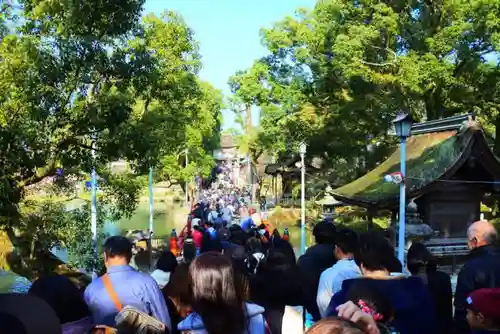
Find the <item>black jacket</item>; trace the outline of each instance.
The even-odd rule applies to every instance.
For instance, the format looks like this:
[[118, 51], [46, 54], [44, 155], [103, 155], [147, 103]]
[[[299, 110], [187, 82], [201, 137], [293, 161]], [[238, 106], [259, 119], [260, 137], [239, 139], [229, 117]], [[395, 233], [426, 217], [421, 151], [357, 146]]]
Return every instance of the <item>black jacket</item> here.
[[452, 300], [453, 296], [450, 276], [444, 272], [433, 270], [435, 271], [429, 271], [425, 274], [424, 281], [434, 301], [436, 316], [436, 324], [438, 329], [437, 333], [449, 333], [451, 328], [453, 328], [453, 319]]
[[298, 260], [298, 264], [303, 281], [303, 292], [305, 304], [304, 305], [315, 321], [317, 321], [321, 319], [316, 301], [317, 291], [321, 273], [335, 264], [336, 260], [334, 256], [334, 252], [335, 246], [331, 244], [316, 244], [308, 249]]
[[455, 334], [467, 334], [471, 331], [468, 326], [466, 318], [467, 306], [467, 298], [470, 293], [478, 289], [485, 288], [500, 288], [500, 252], [497, 246], [493, 245], [487, 245], [472, 250], [470, 255], [471, 257], [459, 272], [454, 303], [455, 308], [454, 325]]

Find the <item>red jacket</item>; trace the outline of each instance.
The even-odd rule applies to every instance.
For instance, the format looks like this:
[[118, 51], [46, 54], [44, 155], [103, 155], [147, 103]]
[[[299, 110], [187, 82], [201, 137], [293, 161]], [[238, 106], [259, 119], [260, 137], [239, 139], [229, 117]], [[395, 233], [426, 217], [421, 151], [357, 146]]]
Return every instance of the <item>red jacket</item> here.
[[194, 230], [192, 234], [193, 236], [193, 241], [196, 248], [200, 248], [202, 247], [203, 239], [203, 233], [197, 230]]

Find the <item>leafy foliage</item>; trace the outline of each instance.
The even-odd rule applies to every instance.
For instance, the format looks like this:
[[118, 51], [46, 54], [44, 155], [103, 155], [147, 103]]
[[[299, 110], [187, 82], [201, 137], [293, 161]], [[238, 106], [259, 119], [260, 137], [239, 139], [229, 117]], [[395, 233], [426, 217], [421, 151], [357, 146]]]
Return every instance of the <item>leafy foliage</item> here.
[[[0, 172], [0, 227], [6, 230], [13, 242], [32, 258], [38, 250], [45, 250], [58, 241], [70, 247], [79, 247], [90, 238], [89, 217], [85, 207], [70, 212], [54, 196], [38, 202], [35, 210], [28, 190], [42, 182], [59, 186], [57, 175], [82, 181], [94, 167], [101, 180], [99, 217], [101, 221], [129, 214], [135, 209], [146, 171], [152, 166], [169, 177], [182, 178], [184, 174], [193, 173], [199, 165], [203, 171], [211, 164], [207, 155], [216, 140], [220, 120], [221, 94], [209, 85], [199, 81], [197, 74], [201, 65], [196, 42], [191, 31], [177, 14], [167, 12], [160, 18], [150, 15], [139, 21], [144, 0], [81, 1], [19, 0], [20, 8], [0, 7], [0, 88], [4, 93], [0, 98], [0, 162], [3, 168]], [[121, 159], [128, 161], [132, 167], [132, 174], [113, 175], [109, 170], [110, 163]], [[187, 146], [192, 156], [190, 167], [183, 171], [179, 155]], [[14, 11], [21, 19], [13, 26]], [[58, 190], [67, 199], [67, 188]], [[83, 254], [80, 263], [88, 262]], [[31, 240], [27, 249], [25, 240]]]
[[261, 124], [257, 135], [252, 141], [281, 157], [297, 151], [297, 143], [304, 140], [308, 143], [308, 157], [318, 156], [326, 159], [330, 168], [340, 171], [335, 183], [340, 183], [364, 173], [385, 158], [393, 141], [388, 135], [389, 123], [399, 110], [410, 111], [416, 120], [428, 120], [473, 111], [487, 124], [486, 129], [496, 136], [496, 150], [500, 150], [500, 121], [497, 103], [500, 71], [496, 59], [499, 32], [498, 5], [495, 1], [366, 1], [320, 0], [312, 10], [299, 9], [294, 17], [287, 17], [270, 28], [261, 30], [263, 45], [269, 50], [269, 55], [256, 61], [252, 68], [236, 74], [229, 82], [240, 103], [256, 105], [261, 109]]

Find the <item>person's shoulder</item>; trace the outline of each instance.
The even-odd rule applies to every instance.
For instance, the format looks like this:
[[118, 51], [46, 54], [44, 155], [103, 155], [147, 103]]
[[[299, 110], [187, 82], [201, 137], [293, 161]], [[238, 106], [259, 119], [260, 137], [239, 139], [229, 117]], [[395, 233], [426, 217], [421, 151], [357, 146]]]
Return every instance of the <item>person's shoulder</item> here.
[[433, 275], [439, 280], [444, 280], [449, 281], [451, 280], [451, 276], [443, 271], [438, 270], [431, 274]]
[[95, 279], [85, 288], [84, 295], [85, 299], [90, 298], [88, 297], [94, 296], [100, 294], [101, 291], [103, 287], [102, 279], [103, 278], [99, 277]]
[[153, 277], [152, 278], [151, 274], [139, 271], [132, 271], [134, 272], [130, 274], [128, 278], [128, 282], [136, 284], [147, 285], [147, 286], [152, 285], [157, 286], [157, 284]]
[[335, 270], [333, 267], [329, 267], [331, 268], [328, 268], [323, 271], [322, 272], [320, 276], [320, 279], [323, 279], [327, 277], [336, 272], [336, 268]]

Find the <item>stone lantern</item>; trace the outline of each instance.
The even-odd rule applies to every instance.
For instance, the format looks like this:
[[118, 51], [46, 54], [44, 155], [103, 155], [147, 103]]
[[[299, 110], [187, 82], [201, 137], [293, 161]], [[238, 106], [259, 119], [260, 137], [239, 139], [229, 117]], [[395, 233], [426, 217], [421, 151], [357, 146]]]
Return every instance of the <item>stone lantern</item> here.
[[322, 218], [326, 220], [328, 220], [332, 222], [334, 221], [335, 211], [335, 207], [339, 206], [343, 204], [342, 202], [336, 200], [331, 194], [332, 188], [328, 185], [325, 190], [325, 193], [323, 198], [317, 201], [316, 200], [316, 204], [320, 205], [322, 209]]
[[428, 240], [434, 233], [431, 227], [423, 222], [418, 212], [418, 208], [416, 203], [412, 199], [406, 209], [406, 229], [405, 234], [407, 241], [407, 245], [411, 244], [412, 241], [420, 241]]

